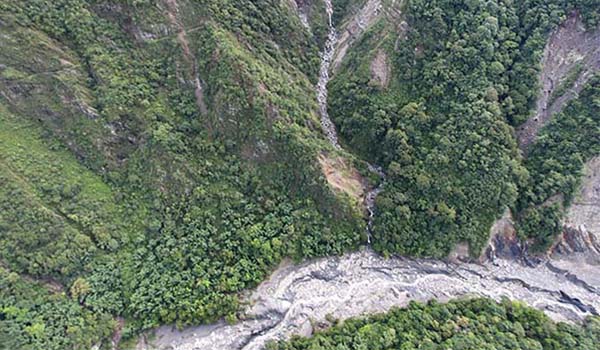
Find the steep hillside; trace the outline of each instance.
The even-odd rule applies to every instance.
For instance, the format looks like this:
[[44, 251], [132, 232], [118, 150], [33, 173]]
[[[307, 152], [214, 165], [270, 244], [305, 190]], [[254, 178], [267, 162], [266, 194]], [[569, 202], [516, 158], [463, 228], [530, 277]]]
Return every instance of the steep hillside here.
[[[342, 253], [358, 246], [364, 238], [363, 211], [356, 199], [330, 185], [318, 160], [325, 155], [351, 165], [352, 157], [330, 147], [320, 128], [314, 89], [323, 37], [317, 28], [322, 18], [314, 15], [310, 31], [303, 25], [291, 3], [262, 1], [129, 1], [5, 1], [0, 4], [0, 34], [3, 49], [0, 55], [0, 232], [0, 257], [5, 274], [0, 305], [2, 339], [12, 339], [13, 348], [59, 349], [98, 342], [114, 326], [107, 315], [122, 316], [128, 320], [124, 336], [139, 329], [174, 322], [181, 324], [204, 322], [229, 314], [232, 319], [237, 308], [237, 293], [260, 282], [284, 255], [298, 258]], [[48, 313], [66, 309], [100, 318], [102, 332], [93, 331], [95, 320], [80, 324], [82, 334], [47, 327]], [[34, 279], [46, 281], [61, 292], [56, 295], [44, 295], [45, 283], [35, 287], [49, 309], [37, 309], [35, 299], [20, 286]]]
[[525, 150], [534, 141], [539, 130], [548, 123], [552, 116], [563, 109], [564, 105], [577, 96], [593, 75], [600, 70], [600, 29], [586, 29], [581, 16], [577, 13], [572, 13], [551, 35], [545, 47], [541, 64], [540, 81], [540, 90], [536, 105], [535, 114], [519, 127], [517, 133], [520, 147]]
[[[539, 138], [531, 145], [525, 164], [530, 175], [528, 180], [520, 190], [520, 196], [517, 206], [520, 233], [526, 237], [536, 239], [541, 249], [549, 247], [557, 234], [562, 231], [565, 208], [570, 206], [583, 176], [584, 164], [600, 154], [600, 107], [598, 103], [600, 96], [600, 76], [594, 76], [583, 88], [577, 99], [567, 104], [561, 112], [554, 115], [548, 125], [540, 131]], [[594, 226], [594, 219], [587, 223]]]
[[[586, 240], [586, 249], [596, 249], [597, 211], [597, 158], [600, 153], [599, 1], [595, 0], [551, 1], [345, 0], [3, 0], [0, 7], [0, 349], [76, 349], [124, 347], [145, 331], [168, 323], [180, 327], [225, 319], [232, 324], [241, 316], [245, 292], [263, 282], [281, 261], [340, 255], [366, 246], [385, 256], [446, 257], [454, 249], [456, 259], [476, 258], [490, 240], [489, 230], [509, 232], [521, 255], [529, 250], [562, 254], [578, 250], [576, 241]], [[596, 314], [595, 289], [578, 280], [575, 297], [551, 288], [543, 290], [551, 306], [577, 316]], [[502, 281], [487, 276], [498, 285], [508, 282], [524, 299], [536, 294], [509, 275]], [[559, 265], [550, 265], [543, 275], [563, 282]], [[413, 276], [427, 276], [438, 268], [417, 266]], [[439, 297], [436, 284], [432, 293], [422, 290], [415, 295]]]
[[[489, 229], [508, 207], [513, 207], [520, 196], [517, 212], [532, 201], [527, 186], [539, 186], [543, 175], [530, 159], [523, 165], [513, 129], [528, 118], [537, 96], [537, 75], [547, 37], [554, 43], [558, 34], [550, 37], [551, 31], [570, 15], [567, 28], [576, 20], [578, 33], [588, 43], [594, 40], [599, 3], [521, 2], [517, 4], [472, 2], [426, 1], [391, 2], [383, 2], [382, 13], [354, 45], [345, 56], [330, 87], [330, 113], [340, 132], [342, 143], [365, 159], [382, 165], [388, 176], [384, 189], [378, 199], [374, 230], [374, 248], [380, 252], [428, 256], [446, 256], [457, 243], [468, 243], [472, 255], [478, 256], [487, 241]], [[524, 226], [519, 231], [523, 237], [535, 237], [539, 246], [547, 247], [549, 242], [541, 236], [553, 237], [559, 231], [537, 226], [531, 230]], [[584, 56], [586, 81], [590, 81], [595, 65], [595, 46], [581, 43], [585, 48]], [[548, 51], [544, 63], [561, 59], [560, 52]], [[582, 138], [595, 143], [596, 128], [587, 126], [588, 135]], [[540, 146], [540, 159], [554, 157]], [[580, 104], [593, 108], [592, 96]], [[591, 29], [590, 33], [581, 33], [584, 23]], [[576, 91], [583, 89], [585, 81], [581, 81]]]

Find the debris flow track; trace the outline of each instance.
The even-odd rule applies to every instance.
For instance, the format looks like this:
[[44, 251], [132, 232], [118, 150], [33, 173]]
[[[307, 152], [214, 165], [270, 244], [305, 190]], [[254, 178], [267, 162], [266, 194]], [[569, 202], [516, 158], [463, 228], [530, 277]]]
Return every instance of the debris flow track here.
[[600, 309], [600, 286], [594, 285], [595, 275], [571, 275], [578, 272], [559, 269], [551, 263], [542, 263], [533, 267], [525, 266], [515, 261], [503, 260], [481, 264], [453, 264], [440, 261], [397, 258], [385, 259], [368, 250], [338, 257], [323, 258], [297, 265], [286, 262], [278, 269], [248, 297], [247, 318], [234, 325], [222, 323], [179, 330], [167, 325], [159, 329], [153, 342], [156, 349], [192, 350], [196, 349], [225, 350], [262, 350], [268, 341], [288, 339], [293, 335], [309, 336], [318, 327], [327, 326], [330, 318], [342, 319], [384, 312], [392, 308], [406, 306], [411, 300], [422, 301], [433, 299], [445, 301], [458, 297], [482, 296], [499, 300], [503, 298], [518, 300], [543, 311], [552, 318], [559, 321], [579, 322], [587, 316], [597, 314]]

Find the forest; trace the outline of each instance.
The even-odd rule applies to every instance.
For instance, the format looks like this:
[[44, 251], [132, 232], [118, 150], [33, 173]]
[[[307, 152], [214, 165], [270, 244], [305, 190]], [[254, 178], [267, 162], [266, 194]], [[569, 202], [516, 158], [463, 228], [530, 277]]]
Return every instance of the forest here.
[[[382, 17], [352, 48], [330, 84], [329, 112], [336, 124], [345, 150], [332, 148], [321, 129], [315, 90], [328, 21], [322, 1], [306, 1], [309, 30], [287, 2], [270, 0], [2, 0], [0, 4], [0, 320], [0, 349], [88, 349], [97, 344], [107, 348], [116, 329], [127, 343], [146, 330], [168, 323], [181, 327], [224, 319], [234, 323], [242, 314], [241, 293], [260, 284], [285, 257], [296, 261], [354, 251], [367, 244], [365, 211], [361, 202], [331, 187], [317, 159], [343, 159], [367, 179], [366, 161], [384, 166], [387, 177], [382, 194], [378, 196], [372, 247], [383, 255], [445, 257], [456, 242], [469, 242], [473, 256], [482, 250], [493, 222], [509, 206], [516, 214], [520, 236], [536, 241], [540, 250], [549, 245], [559, 231], [564, 209], [577, 187], [583, 163], [599, 152], [599, 78], [595, 78], [542, 132], [526, 160], [518, 151], [513, 130], [530, 116], [536, 99], [540, 56], [550, 32], [575, 10], [592, 29], [600, 22], [598, 0], [542, 1], [407, 0], [402, 6], [402, 18]], [[409, 311], [392, 311], [399, 323], [420, 337], [425, 327], [415, 314], [446, 317], [428, 333], [432, 342], [466, 342], [453, 328], [463, 318], [483, 332], [473, 336], [474, 345], [490, 332], [522, 337], [532, 350], [563, 335], [570, 345], [599, 330], [595, 319], [584, 328], [553, 324], [538, 313], [515, 304], [480, 301], [410, 306]], [[370, 82], [369, 59], [380, 50], [389, 53], [392, 76], [386, 89]], [[393, 323], [388, 340], [371, 339], [382, 325], [365, 328], [363, 349], [414, 340], [402, 338]], [[364, 1], [334, 0], [334, 23], [339, 24]], [[320, 349], [320, 337], [271, 346], [275, 349]], [[544, 205], [557, 194], [564, 195], [564, 204]], [[528, 321], [540, 329], [522, 329]], [[344, 323], [357, 329], [361, 320]], [[393, 21], [407, 21], [408, 31]]]
[[[579, 158], [568, 166], [571, 170], [558, 170], [549, 161], [545, 170], [538, 163], [549, 160], [542, 136], [531, 157], [524, 161], [515, 141], [514, 130], [532, 115], [538, 91], [540, 61], [548, 33], [570, 15], [580, 13], [589, 29], [597, 27], [600, 2], [596, 1], [522, 1], [513, 3], [500, 1], [413, 1], [406, 2], [404, 9], [406, 26], [397, 26], [400, 19], [390, 16], [382, 18], [358, 43], [331, 84], [329, 112], [339, 129], [345, 145], [368, 161], [383, 165], [388, 176], [384, 191], [378, 198], [374, 234], [374, 249], [386, 255], [395, 254], [430, 257], [445, 257], [458, 242], [468, 242], [472, 256], [477, 256], [487, 242], [491, 225], [509, 207], [519, 215], [521, 237], [534, 239], [533, 246], [540, 250], [548, 246], [559, 232], [560, 214], [551, 215], [537, 205], [542, 202], [531, 192], [550, 171], [568, 172], [574, 181], [585, 161], [597, 153], [591, 147], [588, 152], [571, 153], [572, 148], [582, 150], [599, 141], [596, 117], [594, 87], [588, 87], [588, 94], [569, 107], [560, 126], [549, 126], [544, 133], [554, 129], [556, 150]], [[389, 56], [392, 74], [388, 86], [380, 86], [372, 81], [370, 62], [381, 51]], [[588, 122], [585, 136], [572, 136], [578, 131], [562, 128], [576, 115]], [[544, 189], [546, 198], [564, 191], [571, 193], [576, 189], [576, 180], [567, 185]]]
[[[0, 3], [2, 45], [0, 79], [0, 255], [3, 276], [0, 321], [2, 349], [84, 349], [109, 337], [117, 325], [115, 316], [127, 319], [122, 338], [132, 338], [142, 330], [170, 323], [185, 325], [209, 322], [225, 316], [232, 322], [237, 316], [239, 292], [259, 284], [283, 257], [301, 258], [340, 254], [360, 246], [365, 225], [357, 205], [329, 188], [315, 160], [322, 152], [335, 152], [321, 135], [312, 85], [318, 68], [320, 39], [304, 30], [299, 20], [287, 6], [270, 6], [270, 1], [180, 2], [127, 1], [37, 0], [25, 2], [13, 0]], [[204, 114], [195, 95], [195, 75], [200, 82], [208, 109]], [[68, 316], [64, 326], [52, 320], [62, 312]]]
[[424, 304], [412, 302], [404, 309], [394, 309], [386, 313], [369, 317], [340, 321], [332, 327], [309, 338], [296, 337], [287, 342], [271, 343], [266, 348], [270, 350], [386, 350], [397, 349], [406, 350], [417, 349], [440, 350], [445, 349], [510, 350], [514, 349], [533, 350], [566, 350], [570, 349], [587, 350], [597, 349], [597, 345], [600, 340], [600, 318], [589, 318], [583, 327], [562, 323], [555, 323], [541, 312], [518, 303], [505, 300], [498, 302], [487, 299], [466, 299], [453, 301], [444, 304], [434, 301]]

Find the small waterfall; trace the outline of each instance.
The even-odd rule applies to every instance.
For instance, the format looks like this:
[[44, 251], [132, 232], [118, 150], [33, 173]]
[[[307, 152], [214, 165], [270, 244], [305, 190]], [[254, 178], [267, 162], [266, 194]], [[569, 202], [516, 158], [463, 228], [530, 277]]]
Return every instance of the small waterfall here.
[[[321, 63], [319, 79], [317, 86], [317, 97], [322, 128], [333, 147], [337, 149], [341, 149], [335, 127], [329, 116], [327, 108], [328, 104], [328, 95], [327, 86], [330, 79], [330, 68], [338, 42], [338, 34], [332, 20], [333, 12], [333, 6], [331, 0], [325, 0], [326, 8], [329, 24], [329, 32], [321, 58]], [[369, 163], [368, 167], [371, 172], [379, 175], [382, 180], [381, 184], [367, 192], [364, 202], [368, 213], [367, 236], [367, 244], [371, 245], [371, 237], [375, 212], [375, 201], [377, 196], [383, 189], [383, 182], [385, 179], [385, 175], [381, 167]]]

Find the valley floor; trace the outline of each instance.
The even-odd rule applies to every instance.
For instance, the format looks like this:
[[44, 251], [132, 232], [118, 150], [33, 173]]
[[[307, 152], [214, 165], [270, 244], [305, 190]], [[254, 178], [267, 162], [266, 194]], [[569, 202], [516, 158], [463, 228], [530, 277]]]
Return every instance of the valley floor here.
[[293, 335], [309, 335], [315, 330], [328, 326], [331, 319], [341, 319], [384, 312], [392, 308], [405, 306], [411, 301], [426, 301], [434, 298], [443, 301], [458, 297], [483, 296], [498, 300], [505, 298], [521, 301], [544, 312], [556, 321], [578, 322], [591, 315], [597, 315], [600, 310], [600, 282], [593, 272], [595, 267], [582, 262], [574, 263], [568, 260], [547, 260], [534, 267], [526, 266], [516, 261], [502, 260], [480, 264], [453, 264], [432, 260], [416, 260], [398, 257], [386, 259], [369, 251], [364, 251], [337, 257], [325, 258], [297, 265], [285, 263], [278, 269], [246, 299], [251, 303], [245, 320], [233, 325], [221, 323], [178, 331], [168, 326], [161, 327], [147, 344], [141, 339], [138, 349], [170, 349], [255, 350], [262, 349], [269, 340], [286, 339]]

